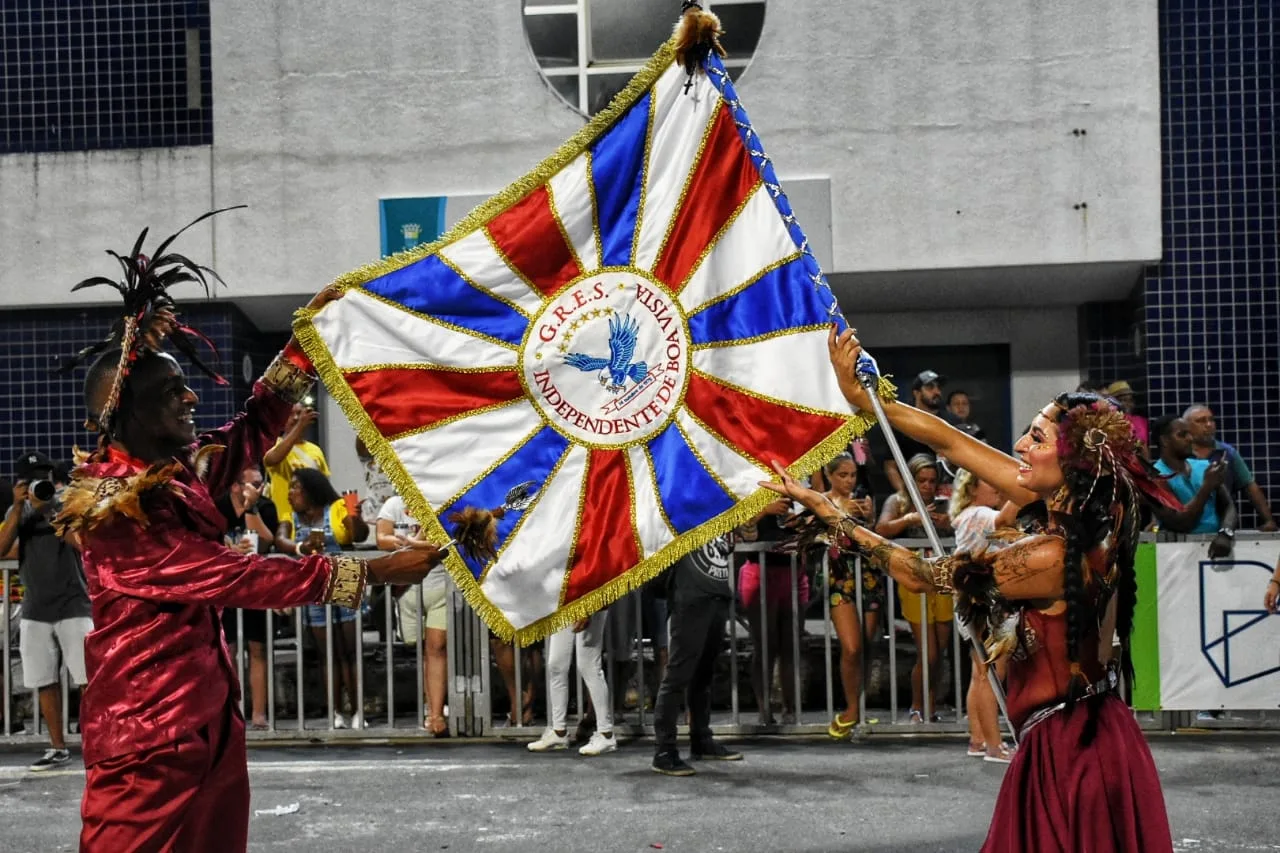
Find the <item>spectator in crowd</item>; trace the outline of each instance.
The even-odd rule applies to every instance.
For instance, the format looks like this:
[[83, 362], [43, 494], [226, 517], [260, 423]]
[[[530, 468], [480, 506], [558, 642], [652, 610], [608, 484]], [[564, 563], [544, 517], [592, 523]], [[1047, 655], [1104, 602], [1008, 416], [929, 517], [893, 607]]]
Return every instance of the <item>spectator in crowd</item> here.
[[396, 493], [393, 484], [374, 458], [362, 439], [356, 437], [355, 450], [364, 470], [365, 488], [364, 496], [359, 504], [361, 517], [374, 532], [375, 540], [377, 523], [381, 510]]
[[965, 390], [957, 389], [948, 393], [946, 407], [952, 418], [955, 425], [969, 424], [971, 415], [971, 405], [969, 396]]
[[688, 707], [692, 759], [739, 761], [743, 755], [714, 740], [710, 727], [711, 687], [716, 661], [723, 647], [732, 593], [729, 584], [733, 543], [732, 535], [725, 535], [712, 540], [681, 558], [667, 573], [667, 599], [670, 610], [670, 656], [658, 693], [654, 717], [656, 747], [652, 767], [655, 772], [672, 776], [694, 776], [694, 768], [681, 759], [677, 745], [677, 725], [682, 703]]
[[[1002, 502], [996, 488], [962, 468], [958, 473], [949, 509], [955, 536], [955, 552], [977, 554], [999, 545], [991, 540], [996, 531], [1014, 525], [1018, 509], [1015, 504]], [[1011, 761], [1012, 752], [1002, 741], [998, 704], [989, 680], [984, 657], [971, 648], [972, 667], [966, 702], [968, 713], [969, 741], [968, 756], [982, 757], [991, 762], [1007, 764]], [[1003, 657], [995, 663], [998, 679], [1004, 680], [1006, 661]], [[961, 623], [960, 630], [965, 641], [969, 642], [968, 627]]]
[[[300, 467], [293, 471], [288, 492], [290, 511], [280, 522], [276, 537], [276, 548], [284, 553], [302, 556], [321, 553], [338, 553], [369, 534], [359, 514], [353, 514], [324, 474], [314, 468]], [[356, 649], [355, 623], [357, 610], [333, 604], [333, 620], [339, 628], [333, 632], [334, 670], [328, 673], [326, 654], [330, 624], [326, 616], [326, 605], [306, 605], [303, 619], [310, 630], [320, 659], [323, 683], [332, 691], [334, 710], [333, 728], [364, 728], [363, 709], [355, 707], [358, 694], [355, 673]], [[348, 699], [352, 709], [350, 717], [343, 715]]]
[[1137, 413], [1134, 391], [1128, 382], [1123, 380], [1119, 380], [1112, 383], [1103, 390], [1104, 394], [1116, 400], [1125, 418], [1131, 425], [1137, 438], [1145, 445], [1149, 445], [1150, 439], [1148, 419]]
[[1207, 405], [1197, 404], [1185, 409], [1183, 416], [1190, 428], [1195, 458], [1208, 459], [1217, 451], [1226, 451], [1226, 460], [1229, 466], [1226, 483], [1229, 493], [1233, 495], [1242, 490], [1246, 492], [1259, 517], [1258, 530], [1265, 532], [1274, 532], [1278, 529], [1267, 498], [1262, 491], [1249, 467], [1239, 452], [1231, 445], [1216, 438], [1216, 420], [1213, 412]]
[[[904, 618], [911, 624], [917, 655], [912, 671], [912, 703], [909, 713], [909, 722], [920, 723], [927, 719], [936, 721], [932, 706], [941, 685], [941, 654], [950, 642], [953, 608], [951, 596], [939, 593], [911, 593], [899, 584], [898, 596]], [[923, 538], [927, 535], [920, 515], [912, 506], [911, 499], [905, 488], [886, 500], [875, 528], [876, 533], [888, 539], [903, 538]], [[939, 535], [951, 534], [951, 525], [945, 506], [936, 501], [937, 467], [933, 456], [921, 453], [908, 459], [908, 466]], [[927, 658], [929, 666], [929, 707], [923, 703], [923, 661]]]
[[553, 634], [547, 640], [547, 661], [549, 718], [547, 727], [540, 738], [528, 744], [529, 751], [540, 752], [566, 749], [569, 744], [567, 721], [571, 665], [576, 654], [578, 670], [586, 685], [592, 706], [596, 710], [594, 734], [578, 751], [583, 756], [595, 756], [616, 750], [617, 746], [613, 733], [610, 692], [603, 670], [602, 662], [607, 612], [601, 611]]
[[328, 478], [331, 473], [324, 454], [318, 445], [306, 440], [307, 433], [318, 417], [315, 410], [301, 404], [295, 404], [282, 437], [263, 458], [263, 463], [269, 477], [269, 496], [276, 507], [278, 518], [289, 519], [293, 511], [289, 496], [292, 486], [292, 474], [301, 469], [314, 469]]
[[87, 682], [84, 649], [84, 637], [92, 630], [91, 609], [83, 569], [74, 536], [64, 539], [55, 532], [52, 522], [58, 506], [58, 495], [66, 482], [54, 483], [54, 463], [43, 453], [28, 450], [16, 462], [16, 483], [11, 490], [12, 502], [0, 527], [0, 554], [6, 553], [17, 541], [20, 579], [24, 589], [19, 636], [24, 686], [37, 691], [40, 711], [50, 735], [51, 747], [29, 768], [33, 771], [46, 771], [67, 764], [71, 758], [64, 739], [59, 676], [61, 665], [65, 665], [74, 684], [82, 688]]
[[[665, 597], [666, 577], [660, 576], [643, 585], [637, 592], [621, 597], [608, 608], [609, 649], [615, 685], [625, 685], [624, 689], [615, 688], [613, 698], [616, 721], [622, 712], [639, 707], [650, 708], [658, 686], [661, 682], [668, 658], [668, 604]], [[590, 713], [580, 726], [574, 741], [583, 741], [595, 724]], [[648, 640], [653, 653], [653, 664], [642, 669], [643, 643], [637, 644], [636, 640]]]
[[[828, 535], [823, 538], [827, 545], [828, 566], [827, 593], [830, 597], [830, 617], [840, 645], [839, 669], [845, 702], [845, 711], [837, 713], [829, 725], [828, 735], [836, 739], [848, 738], [860, 720], [859, 693], [862, 686], [862, 652], [864, 635], [868, 649], [873, 647], [881, 629], [880, 622], [886, 606], [886, 581], [878, 571], [861, 565], [847, 537]], [[850, 454], [840, 454], [823, 468], [831, 487], [825, 494], [839, 508], [864, 524], [871, 525], [874, 519], [874, 503], [864, 487], [858, 484], [859, 468]], [[862, 583], [862, 604], [865, 614], [861, 619], [857, 605], [857, 586]], [[878, 656], [870, 656], [874, 665], [879, 662]]]
[[1218, 456], [1210, 459], [1198, 459], [1193, 457], [1191, 431], [1187, 421], [1175, 415], [1168, 415], [1156, 419], [1152, 425], [1161, 457], [1155, 463], [1156, 469], [1169, 477], [1167, 484], [1183, 505], [1182, 512], [1157, 511], [1156, 516], [1162, 528], [1181, 533], [1216, 534], [1209, 548], [1209, 556], [1214, 558], [1226, 556], [1231, 552], [1236, 524], [1236, 511], [1230, 495], [1224, 485], [1228, 464], [1223, 457], [1227, 450], [1218, 451]]
[[[503, 680], [509, 701], [509, 708], [506, 721], [507, 726], [531, 726], [535, 719], [536, 683], [543, 675], [541, 650], [539, 646], [518, 648], [512, 643], [503, 640], [492, 634], [490, 644], [495, 663]], [[517, 663], [520, 667], [520, 689], [517, 691], [516, 672]]]
[[[913, 406], [950, 422], [955, 421], [954, 417], [943, 404], [942, 385], [947, 381], [945, 377], [932, 370], [924, 370], [914, 378], [912, 385]], [[877, 432], [872, 447], [872, 455], [881, 462], [883, 473], [892, 493], [904, 492], [904, 482], [882, 432]], [[927, 446], [895, 430], [894, 435], [905, 459], [922, 454], [934, 457], [933, 451]]]
[[[229, 544], [243, 553], [269, 554], [274, 544], [274, 533], [279, 527], [274, 504], [262, 495], [264, 484], [263, 474], [257, 465], [243, 470], [237, 481], [227, 493], [215, 502], [226, 522]], [[251, 713], [251, 726], [256, 729], [267, 729], [267, 675], [266, 652], [267, 635], [266, 614], [265, 610], [225, 608], [222, 615], [224, 636], [232, 649], [232, 659], [236, 661], [242, 641], [248, 646]], [[237, 632], [237, 612], [243, 624], [243, 638]]]
[[1279, 560], [1272, 576], [1267, 585], [1264, 596], [1264, 606], [1267, 611], [1272, 614], [1276, 614], [1280, 603], [1280, 562]]
[[[427, 716], [422, 725], [435, 737], [445, 736], [449, 730], [444, 710], [447, 696], [447, 570], [442, 566], [436, 566], [419, 585], [396, 591], [399, 595], [397, 610], [402, 639], [407, 643], [416, 645], [421, 637], [424, 643], [423, 666], [424, 701], [427, 707]], [[393, 551], [406, 547], [425, 549], [433, 547], [420, 536], [420, 524], [409, 515], [402, 496], [394, 495], [382, 505], [376, 520], [376, 540], [380, 550]]]
[[[798, 569], [795, 578], [798, 609], [793, 609], [792, 598], [793, 582], [790, 555], [776, 550], [743, 555], [738, 571], [738, 591], [743, 613], [747, 620], [752, 643], [751, 680], [762, 725], [773, 725], [772, 692], [773, 674], [777, 665], [782, 695], [782, 724], [795, 725], [798, 706], [795, 685], [797, 656], [795, 629], [798, 614], [803, 613], [809, 598], [809, 579], [805, 572]], [[761, 515], [743, 528], [743, 540], [766, 543], [780, 543], [791, 538], [794, 533], [784, 525], [792, 505], [783, 498], [769, 504]]]

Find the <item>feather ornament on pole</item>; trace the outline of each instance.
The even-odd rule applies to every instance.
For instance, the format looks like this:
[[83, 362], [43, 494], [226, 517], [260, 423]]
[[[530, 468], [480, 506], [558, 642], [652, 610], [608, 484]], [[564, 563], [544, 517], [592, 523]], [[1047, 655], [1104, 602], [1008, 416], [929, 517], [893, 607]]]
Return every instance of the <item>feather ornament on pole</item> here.
[[713, 51], [723, 59], [727, 54], [718, 40], [724, 33], [720, 20], [714, 13], [704, 10], [697, 2], [686, 0], [682, 5], [682, 16], [675, 26], [675, 43], [676, 63], [684, 68], [688, 76], [684, 90], [688, 95], [696, 71]]

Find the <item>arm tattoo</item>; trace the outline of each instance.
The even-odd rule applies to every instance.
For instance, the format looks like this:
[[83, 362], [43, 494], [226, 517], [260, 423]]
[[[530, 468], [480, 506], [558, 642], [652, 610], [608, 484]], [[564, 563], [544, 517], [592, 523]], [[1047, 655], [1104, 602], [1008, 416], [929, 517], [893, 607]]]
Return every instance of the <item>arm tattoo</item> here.
[[873, 565], [896, 577], [906, 575], [927, 586], [940, 591], [951, 592], [952, 558], [944, 557], [928, 560], [910, 549], [892, 543], [858, 524], [847, 516], [843, 516], [836, 524], [840, 531], [849, 537], [867, 557]]

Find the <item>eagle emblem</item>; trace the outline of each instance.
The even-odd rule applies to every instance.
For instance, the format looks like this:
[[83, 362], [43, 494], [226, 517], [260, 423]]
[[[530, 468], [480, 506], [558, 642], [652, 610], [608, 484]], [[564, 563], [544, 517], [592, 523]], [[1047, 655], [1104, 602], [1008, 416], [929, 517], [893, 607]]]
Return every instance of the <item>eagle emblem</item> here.
[[638, 383], [643, 381], [649, 373], [648, 365], [642, 361], [632, 361], [636, 347], [638, 332], [638, 323], [629, 315], [620, 315], [615, 310], [609, 320], [609, 342], [610, 354], [608, 359], [578, 352], [570, 353], [565, 357], [565, 363], [584, 372], [599, 371], [599, 383], [615, 395], [623, 390], [628, 379]]

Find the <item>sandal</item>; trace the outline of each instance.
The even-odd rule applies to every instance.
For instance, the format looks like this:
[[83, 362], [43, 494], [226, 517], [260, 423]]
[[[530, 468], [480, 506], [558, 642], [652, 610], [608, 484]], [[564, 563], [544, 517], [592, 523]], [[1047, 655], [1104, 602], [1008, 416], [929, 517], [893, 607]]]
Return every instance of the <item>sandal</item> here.
[[843, 719], [840, 713], [837, 713], [828, 728], [828, 734], [832, 739], [842, 740], [849, 737], [858, 723], [857, 719], [847, 721]]
[[924, 720], [922, 713], [917, 709], [912, 708], [909, 713], [908, 722], [912, 724], [922, 724]]
[[449, 729], [447, 719], [444, 715], [430, 715], [424, 720], [423, 727], [431, 736], [437, 738], [449, 736]]
[[1007, 765], [1011, 763], [1014, 753], [1009, 747], [1002, 743], [995, 754], [985, 753], [983, 760], [987, 762], [1003, 764]]
[[968, 746], [967, 757], [985, 757], [987, 753], [986, 752], [985, 743], [981, 742], [973, 742], [971, 741]]

